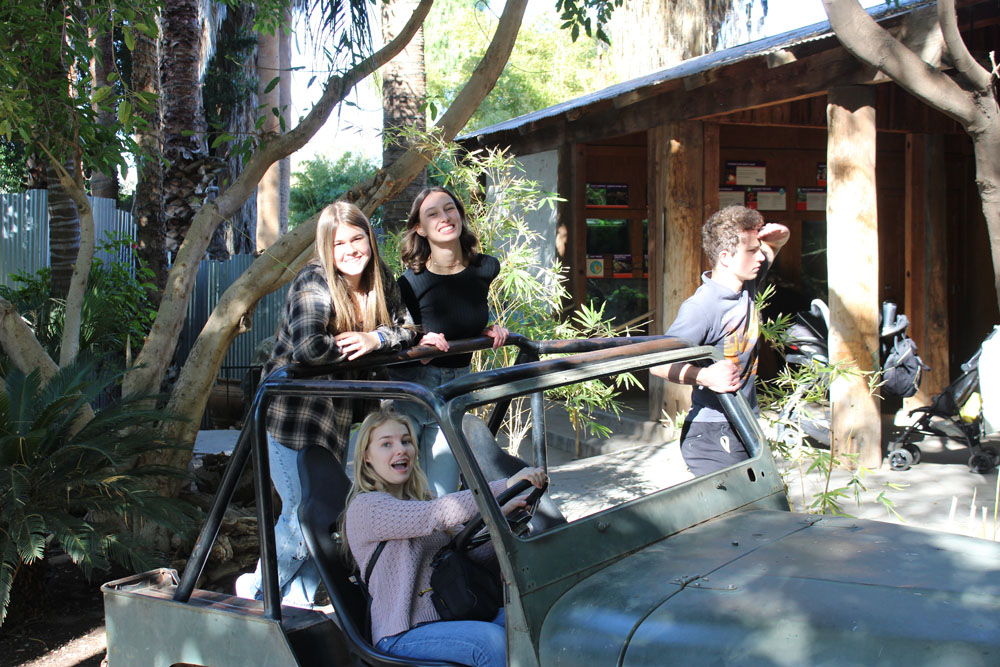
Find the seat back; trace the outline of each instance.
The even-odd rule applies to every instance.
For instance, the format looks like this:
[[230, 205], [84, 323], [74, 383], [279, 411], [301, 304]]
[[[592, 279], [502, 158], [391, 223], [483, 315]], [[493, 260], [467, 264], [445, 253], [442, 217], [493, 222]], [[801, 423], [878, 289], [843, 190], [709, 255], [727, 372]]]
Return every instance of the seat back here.
[[368, 608], [366, 596], [352, 578], [356, 572], [353, 562], [349, 564], [343, 556], [335, 535], [351, 484], [342, 466], [327, 448], [311, 444], [298, 453], [297, 464], [302, 490], [302, 499], [297, 513], [305, 541], [330, 597], [340, 624], [353, 651], [370, 664], [392, 666], [449, 667], [453, 662], [402, 659], [380, 651], [371, 644], [365, 622]]

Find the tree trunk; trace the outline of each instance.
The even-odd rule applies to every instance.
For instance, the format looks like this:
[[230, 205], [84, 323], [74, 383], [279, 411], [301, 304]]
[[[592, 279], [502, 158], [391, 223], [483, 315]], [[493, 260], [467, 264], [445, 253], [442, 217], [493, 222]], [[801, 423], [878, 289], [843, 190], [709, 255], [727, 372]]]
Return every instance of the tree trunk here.
[[[60, 182], [56, 167], [50, 161], [47, 166], [47, 203], [49, 223], [49, 248], [51, 275], [50, 295], [54, 298], [65, 299], [68, 293], [81, 242], [79, 213], [75, 202]], [[63, 166], [69, 171], [73, 171], [73, 164], [69, 162]]]
[[150, 299], [155, 306], [159, 304], [167, 280], [168, 268], [165, 241], [165, 226], [163, 208], [163, 176], [159, 153], [161, 128], [160, 105], [160, 82], [158, 66], [158, 39], [150, 38], [140, 31], [135, 31], [136, 43], [132, 55], [132, 88], [137, 92], [147, 92], [158, 96], [152, 101], [153, 109], [147, 113], [138, 105], [135, 110], [138, 120], [135, 139], [141, 150], [136, 162], [137, 182], [133, 201], [132, 214], [136, 227], [137, 258], [152, 270], [154, 287], [150, 291]]
[[[424, 58], [424, 40], [422, 28], [404, 50], [383, 68], [383, 129], [385, 137], [383, 144], [383, 168], [387, 168], [408, 150], [408, 144], [399, 137], [393, 135], [403, 128], [412, 127], [423, 132], [426, 128], [425, 114], [422, 107], [426, 98], [426, 76]], [[422, 169], [398, 196], [393, 197], [383, 204], [383, 225], [386, 230], [393, 231], [403, 229], [413, 200], [426, 185], [426, 169]], [[386, 42], [396, 35], [416, 5], [415, 0], [394, 0], [382, 4], [382, 31]]]
[[[273, 33], [261, 33], [258, 42], [257, 70], [259, 75], [258, 98], [265, 120], [261, 130], [264, 134], [281, 134], [281, 129], [278, 117], [274, 113], [275, 109], [280, 112], [280, 84], [272, 85], [273, 78], [283, 75], [280, 68], [280, 40], [281, 28], [277, 27]], [[288, 227], [282, 228], [280, 200], [281, 186], [280, 160], [269, 167], [257, 186], [257, 214], [256, 251], [260, 252], [271, 246]]]
[[[358, 82], [378, 69], [402, 48], [422, 22], [430, 8], [433, 0], [423, 0], [408, 27], [398, 38], [344, 74], [331, 76], [326, 82], [323, 95], [301, 122], [288, 133], [266, 138], [246, 163], [243, 170], [230, 186], [215, 199], [202, 205], [192, 223], [192, 228], [179, 250], [168, 277], [168, 283], [149, 336], [133, 368], [123, 379], [123, 395], [132, 395], [159, 386], [175, 348], [183, 324], [199, 264], [215, 230], [222, 221], [239, 209], [252, 193], [267, 167], [275, 161], [290, 154], [305, 144], [329, 117], [336, 106]], [[290, 278], [282, 276], [282, 266], [270, 280], [262, 284], [262, 294], [275, 289]], [[312, 240], [306, 238], [300, 249], [289, 257], [274, 256], [284, 265], [292, 264], [301, 250], [307, 249]], [[484, 76], [480, 74], [469, 82], [476, 82], [475, 91], [489, 87], [478, 81]], [[524, 10], [523, 0], [507, 4]], [[379, 182], [383, 190], [390, 188], [392, 183]], [[217, 368], [204, 368], [214, 378]], [[428, 158], [418, 155], [423, 167]], [[492, 74], [493, 68], [483, 68], [486, 74]], [[237, 326], [236, 322], [227, 322], [226, 326]], [[456, 108], [465, 109], [464, 103]], [[498, 57], [494, 48], [493, 57]]]
[[[237, 7], [229, 7], [218, 33], [215, 52], [209, 71], [214, 72], [222, 79], [230, 81], [257, 80], [256, 61], [256, 43], [250, 43], [246, 38], [252, 29], [255, 13], [251, 5], [242, 4]], [[244, 204], [216, 229], [207, 252], [212, 259], [226, 259], [233, 255], [253, 253], [256, 247], [257, 203], [255, 197], [249, 197]], [[206, 117], [212, 126], [219, 125], [234, 137], [243, 137], [255, 132], [255, 123], [258, 117], [256, 89], [248, 86], [237, 90], [244, 95], [234, 100], [232, 94], [220, 96], [220, 99], [211, 99], [207, 87], [205, 93]], [[218, 176], [218, 183], [225, 184], [234, 182], [243, 169], [245, 158], [240, 152], [232, 150], [235, 142], [223, 142], [209, 149], [210, 153], [226, 163]]]
[[[108, 85], [107, 76], [112, 66], [114, 57], [110, 32], [92, 24], [89, 28], [92, 41], [98, 54], [91, 62], [91, 75], [94, 88]], [[90, 179], [90, 192], [91, 196], [117, 200], [119, 190], [117, 174], [106, 174], [94, 169]], [[113, 109], [99, 110], [98, 105], [94, 105], [94, 109], [98, 114], [98, 123], [105, 127], [110, 127], [115, 121], [115, 115]]]
[[[684, 60], [710, 52], [721, 46], [724, 35], [723, 26], [737, 13], [746, 14], [754, 3], [738, 3], [733, 0], [718, 0], [712, 3], [701, 0], [645, 0], [641, 2], [627, 2], [613, 12], [608, 29], [611, 39], [608, 58], [618, 80], [631, 79], [672, 66]], [[655, 43], [634, 38], [636, 34], [661, 36]], [[762, 3], [765, 14], [767, 3]]]
[[[188, 445], [193, 444], [212, 383], [230, 342], [247, 325], [258, 300], [290, 280], [310, 255], [317, 215], [282, 237], [226, 290], [192, 348], [167, 405], [190, 420], [169, 425], [169, 435]], [[444, 139], [449, 142], [461, 130], [495, 84], [509, 57], [526, 7], [526, 0], [508, 0], [492, 42], [475, 72], [437, 125]], [[412, 148], [387, 170], [353, 192], [353, 201], [368, 215], [389, 197], [399, 192], [433, 157]], [[207, 221], [212, 212], [205, 210], [218, 203], [221, 210], [230, 205], [224, 201], [230, 194], [237, 200], [241, 195], [238, 189], [259, 173], [252, 163], [233, 189], [205, 207], [198, 217]], [[163, 452], [157, 461], [180, 467], [186, 466], [190, 458], [190, 448]], [[321, 114], [326, 103], [322, 98], [301, 126], [282, 137], [282, 142], [295, 141], [300, 127], [312, 127], [310, 119], [318, 109]], [[142, 387], [143, 375], [133, 371], [126, 380], [126, 389]], [[147, 343], [142, 355], [163, 354]], [[350, 88], [346, 87], [339, 93], [342, 100]], [[420, 11], [425, 13], [428, 3], [422, 3]], [[273, 159], [258, 155], [265, 162]], [[165, 491], [175, 492], [176, 488], [172, 486]], [[326, 88], [333, 95], [333, 86]]]
[[174, 0], [164, 4], [162, 25], [161, 80], [163, 113], [162, 148], [166, 164], [163, 176], [163, 199], [166, 228], [166, 251], [173, 255], [182, 243], [196, 211], [217, 171], [216, 165], [209, 159], [205, 142], [206, 127], [201, 85], [201, 29], [200, 2], [196, 0]]
[[976, 183], [981, 197], [983, 213], [986, 221], [994, 272], [994, 286], [998, 304], [1000, 304], [1000, 119], [997, 115], [997, 109], [994, 105], [990, 110], [990, 118], [985, 130], [972, 136], [973, 140], [976, 168]]

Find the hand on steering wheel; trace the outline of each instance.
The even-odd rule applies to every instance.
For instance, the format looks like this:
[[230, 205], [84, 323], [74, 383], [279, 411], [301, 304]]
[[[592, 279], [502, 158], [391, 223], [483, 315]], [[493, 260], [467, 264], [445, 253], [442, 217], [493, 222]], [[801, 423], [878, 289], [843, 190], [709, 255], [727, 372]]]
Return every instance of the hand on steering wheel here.
[[[484, 521], [480, 512], [468, 521], [463, 529], [453, 540], [457, 551], [468, 551], [476, 548], [489, 540], [489, 533], [484, 528]], [[519, 536], [523, 535], [540, 498], [548, 486], [547, 482], [541, 487], [535, 487], [525, 500], [527, 506], [513, 510], [506, 518], [512, 532]], [[525, 479], [506, 489], [496, 499], [501, 507], [533, 485], [529, 480]]]

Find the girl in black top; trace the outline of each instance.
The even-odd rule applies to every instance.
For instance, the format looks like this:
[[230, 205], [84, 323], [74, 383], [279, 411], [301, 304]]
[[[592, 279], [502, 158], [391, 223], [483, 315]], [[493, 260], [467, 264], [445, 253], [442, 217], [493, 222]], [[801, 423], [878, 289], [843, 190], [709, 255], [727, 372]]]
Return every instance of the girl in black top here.
[[[508, 335], [508, 330], [496, 324], [489, 324], [488, 292], [501, 267], [497, 259], [479, 252], [479, 240], [469, 226], [462, 200], [443, 187], [432, 187], [421, 191], [412, 205], [401, 247], [402, 260], [407, 269], [398, 281], [403, 300], [423, 335], [417, 344], [433, 346], [443, 351], [450, 349], [448, 341], [485, 335], [492, 338], [494, 350], [503, 345]], [[397, 408], [411, 418], [416, 428], [422, 464], [434, 492], [439, 497], [458, 489], [459, 471], [446, 440], [429, 412], [412, 401], [398, 404]], [[394, 366], [389, 370], [395, 378], [417, 382], [429, 387], [436, 387], [469, 372], [472, 354], [436, 358], [427, 364], [404, 367]]]

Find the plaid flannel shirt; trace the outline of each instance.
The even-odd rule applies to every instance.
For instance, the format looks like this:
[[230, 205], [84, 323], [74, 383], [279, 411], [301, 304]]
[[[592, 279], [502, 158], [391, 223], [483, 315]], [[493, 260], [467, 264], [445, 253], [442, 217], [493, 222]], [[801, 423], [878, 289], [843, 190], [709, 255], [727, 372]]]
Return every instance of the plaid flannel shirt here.
[[[263, 368], [262, 377], [287, 364], [320, 365], [338, 361], [344, 358], [335, 342], [336, 333], [331, 327], [334, 317], [331, 295], [324, 270], [319, 264], [311, 263], [298, 273], [289, 289], [271, 357]], [[280, 444], [298, 451], [309, 444], [320, 444], [329, 448], [339, 461], [344, 461], [351, 426], [356, 416], [375, 408], [375, 402], [351, 399], [296, 396], [275, 396], [268, 407], [267, 429]], [[385, 341], [381, 349], [398, 350], [413, 343], [417, 335], [411, 317], [400, 296], [397, 284], [386, 270], [383, 274], [388, 311], [393, 321], [393, 326], [381, 326], [376, 329]], [[384, 369], [363, 371], [349, 371], [321, 376], [316, 379], [370, 379], [384, 375]]]

